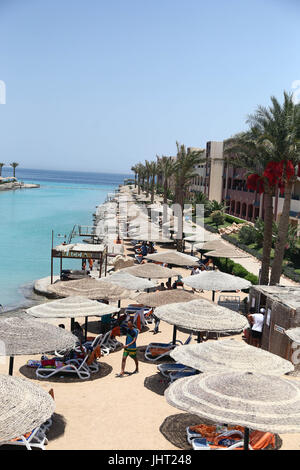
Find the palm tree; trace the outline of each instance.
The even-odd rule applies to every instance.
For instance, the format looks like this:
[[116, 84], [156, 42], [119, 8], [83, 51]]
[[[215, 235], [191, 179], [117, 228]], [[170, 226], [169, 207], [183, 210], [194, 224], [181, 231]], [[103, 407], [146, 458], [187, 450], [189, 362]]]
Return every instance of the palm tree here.
[[253, 128], [250, 131], [239, 134], [225, 142], [224, 155], [228, 163], [232, 166], [246, 169], [248, 174], [257, 174], [260, 178], [260, 183], [256, 183], [256, 191], [259, 189], [257, 185], [263, 183], [264, 189], [265, 212], [263, 250], [262, 257], [262, 264], [260, 278], [261, 285], [267, 285], [269, 281], [269, 276], [272, 242], [273, 208], [274, 187], [271, 187], [268, 179], [262, 176], [267, 165], [273, 158], [272, 150], [259, 134], [257, 128]]
[[163, 181], [163, 200], [164, 204], [167, 204], [168, 200], [169, 181], [171, 177], [174, 174], [175, 168], [174, 162], [170, 157], [164, 156], [160, 157], [156, 157], [158, 158], [158, 172], [162, 175]]
[[9, 165], [13, 168], [13, 176], [15, 179], [15, 171], [17, 166], [18, 168], [19, 164], [20, 163], [14, 162]]
[[150, 187], [151, 167], [151, 161], [150, 163], [147, 159], [145, 162], [145, 170], [146, 176], [145, 174], [146, 180], [146, 196], [148, 199]]
[[135, 165], [131, 167], [131, 171], [134, 172], [135, 178], [135, 189], [137, 185], [137, 180], [138, 168], [138, 164]]
[[154, 160], [153, 162], [150, 162], [150, 168], [151, 186], [151, 201], [152, 205], [154, 201], [155, 183], [155, 178], [157, 174], [158, 168], [157, 164]]
[[0, 178], [2, 175], [2, 169], [5, 165], [5, 163], [0, 163]]
[[[294, 184], [297, 180], [296, 171], [293, 170], [298, 166], [300, 159], [300, 106], [294, 104], [292, 95], [284, 92], [284, 97], [282, 105], [275, 97], [271, 97], [271, 105], [267, 108], [263, 107], [259, 107], [254, 115], [250, 117], [249, 121], [255, 126], [266, 141], [273, 154], [273, 161], [282, 163], [282, 175], [280, 183], [284, 188], [285, 194], [283, 208], [278, 227], [278, 237], [276, 243], [270, 281], [270, 285], [274, 285], [280, 282], [285, 249], [287, 241], [292, 192]], [[295, 168], [289, 173], [291, 166]]]
[[186, 152], [186, 147], [176, 142], [177, 148], [177, 159], [174, 166], [175, 174], [175, 201], [180, 207], [180, 220], [178, 229], [180, 233], [180, 237], [177, 241], [177, 251], [183, 251], [183, 226], [184, 204], [188, 188], [193, 178], [198, 175], [195, 172], [195, 165], [198, 165], [203, 159], [204, 150]]

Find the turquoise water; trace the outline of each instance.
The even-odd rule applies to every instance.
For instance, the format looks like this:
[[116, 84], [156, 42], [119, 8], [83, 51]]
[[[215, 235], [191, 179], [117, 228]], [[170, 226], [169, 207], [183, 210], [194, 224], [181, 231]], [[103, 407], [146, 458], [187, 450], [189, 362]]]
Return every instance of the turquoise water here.
[[[123, 182], [124, 175], [97, 175], [99, 179], [84, 173], [34, 171], [24, 170], [17, 175], [20, 180], [42, 184], [40, 188], [0, 192], [0, 304], [6, 308], [11, 308], [24, 303], [24, 285], [30, 284], [36, 279], [50, 275], [51, 230], [54, 230], [55, 236], [54, 244], [60, 244], [63, 240], [57, 234], [68, 235], [75, 224], [92, 225], [92, 216], [96, 206], [105, 200], [107, 194]], [[66, 260], [64, 265], [66, 269], [70, 267], [80, 269], [82, 263], [78, 260]], [[55, 273], [59, 273], [59, 261], [55, 260]]]

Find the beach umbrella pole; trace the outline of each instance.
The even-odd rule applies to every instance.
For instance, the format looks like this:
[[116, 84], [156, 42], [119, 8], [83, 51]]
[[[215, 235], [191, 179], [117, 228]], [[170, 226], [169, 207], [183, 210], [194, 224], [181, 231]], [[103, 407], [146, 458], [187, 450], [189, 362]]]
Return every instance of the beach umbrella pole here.
[[245, 428], [244, 433], [244, 450], [247, 451], [249, 450], [249, 428]]
[[13, 374], [14, 361], [14, 357], [12, 356], [11, 355], [9, 362], [9, 375], [12, 376]]
[[85, 341], [87, 341], [87, 337], [88, 323], [88, 318], [86, 315], [85, 320]]
[[174, 324], [173, 333], [173, 337], [172, 344], [174, 345], [176, 344], [177, 328]]

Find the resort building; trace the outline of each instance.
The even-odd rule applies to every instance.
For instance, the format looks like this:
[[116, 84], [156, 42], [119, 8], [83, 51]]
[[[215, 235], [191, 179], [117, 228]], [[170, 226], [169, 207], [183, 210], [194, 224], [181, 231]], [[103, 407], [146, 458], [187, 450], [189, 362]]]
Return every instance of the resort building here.
[[[206, 146], [205, 157], [205, 161], [195, 168], [196, 175], [190, 186], [190, 192], [201, 192], [207, 195], [208, 199], [220, 202], [225, 201], [227, 206], [226, 213], [248, 221], [253, 222], [258, 218], [264, 219], [264, 197], [257, 192], [247, 188], [247, 174], [246, 170], [237, 168], [227, 165], [224, 159], [223, 149], [224, 145], [223, 142], [209, 141]], [[292, 224], [299, 225], [300, 217], [300, 178], [298, 178], [293, 191], [290, 215], [290, 220]], [[283, 206], [284, 198], [279, 191], [273, 202], [275, 220], [278, 221], [282, 212]]]

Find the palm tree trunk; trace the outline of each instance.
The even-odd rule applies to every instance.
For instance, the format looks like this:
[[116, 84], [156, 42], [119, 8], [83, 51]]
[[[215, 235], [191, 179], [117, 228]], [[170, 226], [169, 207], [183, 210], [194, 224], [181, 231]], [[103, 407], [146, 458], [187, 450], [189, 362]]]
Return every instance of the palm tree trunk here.
[[164, 193], [163, 200], [164, 204], [167, 204], [167, 199], [168, 183], [167, 178], [164, 178]]
[[138, 194], [140, 195], [141, 184], [141, 180], [139, 175], [138, 177]]
[[278, 236], [275, 247], [274, 261], [273, 261], [271, 274], [270, 285], [274, 285], [280, 282], [280, 279], [282, 271], [282, 267], [287, 240], [287, 236], [289, 223], [289, 218], [291, 202], [292, 191], [294, 183], [294, 178], [291, 178], [285, 185], [285, 195], [282, 213], [280, 219], [278, 227]]
[[153, 204], [154, 200], [154, 194], [155, 184], [154, 177], [152, 177], [151, 190], [151, 204]]
[[264, 238], [263, 245], [262, 262], [260, 278], [260, 285], [268, 285], [269, 281], [270, 258], [271, 254], [272, 242], [272, 236], [273, 214], [273, 200], [271, 192], [265, 192], [265, 207], [264, 230]]

